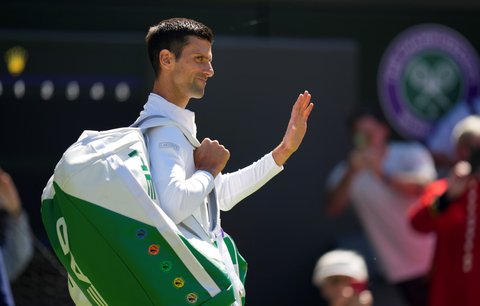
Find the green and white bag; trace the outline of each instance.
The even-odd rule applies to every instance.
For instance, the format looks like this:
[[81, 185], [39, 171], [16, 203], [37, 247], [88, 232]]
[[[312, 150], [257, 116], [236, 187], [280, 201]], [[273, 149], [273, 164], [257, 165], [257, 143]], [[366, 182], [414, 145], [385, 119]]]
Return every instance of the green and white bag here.
[[[238, 253], [233, 240], [221, 230], [218, 217], [210, 234], [211, 240], [207, 242], [185, 225], [177, 226], [160, 208], [149, 170], [149, 160], [143, 134], [146, 129], [154, 126], [175, 125], [182, 130], [193, 146], [199, 146], [198, 142], [173, 121], [158, 117], [149, 119], [141, 125], [142, 129], [134, 127], [122, 128], [105, 131], [85, 131], [75, 143], [67, 149], [58, 163], [53, 174], [43, 191], [41, 212], [44, 225], [53, 249], [67, 271], [70, 294], [77, 305], [142, 305], [176, 306], [187, 305], [226, 306], [244, 304], [244, 284], [246, 272], [246, 262]], [[212, 216], [218, 216], [215, 197], [211, 196], [209, 206]]]

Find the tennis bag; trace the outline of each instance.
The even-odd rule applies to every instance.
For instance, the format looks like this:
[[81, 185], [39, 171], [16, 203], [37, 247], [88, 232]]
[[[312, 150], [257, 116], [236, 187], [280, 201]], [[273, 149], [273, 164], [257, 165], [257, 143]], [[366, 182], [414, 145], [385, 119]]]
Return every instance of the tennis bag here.
[[[179, 228], [160, 208], [149, 168], [149, 160], [143, 134], [146, 128], [165, 125], [176, 125], [195, 147], [199, 143], [179, 126], [165, 118], [153, 118], [146, 126], [122, 128], [104, 131], [85, 131], [75, 143], [67, 149], [56, 166], [53, 174], [43, 191], [41, 213], [44, 226], [55, 253], [67, 271], [70, 295], [77, 305], [142, 305], [176, 306], [187, 305], [227, 306], [244, 304], [244, 284], [246, 273], [246, 263], [238, 252], [232, 239], [221, 230], [218, 219], [215, 237], [208, 241]], [[215, 204], [209, 203], [209, 209], [219, 212]]]

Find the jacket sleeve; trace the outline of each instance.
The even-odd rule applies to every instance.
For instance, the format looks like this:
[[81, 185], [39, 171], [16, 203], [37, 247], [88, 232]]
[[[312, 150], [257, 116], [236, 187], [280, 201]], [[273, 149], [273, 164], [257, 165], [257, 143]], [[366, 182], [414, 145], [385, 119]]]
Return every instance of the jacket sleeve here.
[[13, 281], [18, 278], [28, 265], [33, 256], [34, 250], [32, 232], [29, 224], [28, 217], [24, 210], [18, 218], [8, 217], [5, 230], [6, 234], [6, 238], [4, 246], [2, 248], [3, 256], [9, 280]]
[[447, 184], [446, 180], [439, 180], [434, 182], [427, 186], [423, 194], [415, 205], [412, 206], [408, 212], [408, 216], [412, 226], [414, 229], [420, 232], [427, 232], [436, 231], [441, 218], [438, 214], [434, 212], [431, 208], [437, 199], [439, 197], [445, 192], [447, 188]]
[[181, 222], [199, 208], [208, 194], [214, 188], [214, 180], [212, 175], [205, 171], [195, 171], [190, 177], [187, 171], [189, 154], [193, 154], [191, 146], [180, 130], [175, 127], [160, 127], [151, 129], [147, 135], [152, 177], [155, 183], [156, 189], [159, 195], [160, 206], [171, 219], [177, 224]]
[[216, 191], [220, 209], [225, 211], [229, 210], [242, 200], [256, 191], [276, 175], [283, 170], [283, 166], [278, 166], [273, 159], [272, 153], [268, 153], [260, 159], [252, 164], [246, 167], [231, 173], [219, 174], [215, 180]]

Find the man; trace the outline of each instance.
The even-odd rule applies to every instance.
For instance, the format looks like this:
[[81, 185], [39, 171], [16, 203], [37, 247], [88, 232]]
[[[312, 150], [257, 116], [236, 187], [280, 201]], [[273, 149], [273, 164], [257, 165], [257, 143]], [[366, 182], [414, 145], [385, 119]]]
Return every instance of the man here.
[[370, 109], [361, 109], [353, 114], [348, 122], [355, 148], [349, 153], [349, 158], [335, 167], [327, 180], [328, 210], [331, 215], [337, 215], [344, 211], [348, 204], [352, 203], [379, 259], [379, 263], [388, 282], [396, 286], [410, 305], [426, 305], [426, 285], [424, 277], [428, 273], [433, 247], [433, 238], [415, 232], [410, 228], [406, 214], [408, 208], [415, 200], [425, 185], [434, 179], [436, 174], [432, 158], [424, 147], [416, 143], [398, 142], [388, 142], [389, 130], [379, 113]]
[[[285, 134], [280, 144], [272, 151], [250, 166], [230, 174], [221, 174], [228, 161], [230, 154], [228, 150], [216, 140], [205, 138], [197, 149], [192, 146], [179, 128], [172, 126], [160, 127], [149, 129], [146, 134], [150, 159], [152, 176], [159, 196], [160, 205], [167, 215], [177, 224], [182, 224], [193, 230], [200, 236], [204, 232], [209, 236], [211, 223], [215, 221], [209, 218], [207, 196], [215, 189], [219, 210], [229, 210], [244, 198], [251, 194], [282, 170], [285, 162], [300, 146], [306, 131], [308, 118], [312, 110], [311, 95], [306, 91], [298, 97], [293, 107], [290, 120]], [[192, 98], [198, 99], [203, 97], [207, 82], [214, 74], [212, 63], [212, 31], [206, 26], [197, 21], [181, 18], [175, 18], [162, 21], [157, 25], [150, 28], [146, 38], [150, 60], [155, 73], [155, 80], [152, 91], [137, 122], [151, 115], [160, 115], [175, 121], [194, 137], [196, 136], [194, 113], [186, 109]], [[239, 305], [242, 294], [241, 288], [237, 288], [236, 300]], [[238, 277], [229, 273], [230, 278]]]
[[438, 180], [428, 187], [418, 204], [414, 206], [410, 212], [410, 216], [413, 227], [420, 232], [434, 232], [437, 237], [434, 260], [431, 276], [430, 295], [430, 306], [441, 306], [454, 305], [471, 306], [478, 305], [480, 298], [480, 293], [478, 289], [480, 285], [480, 232], [478, 224], [480, 217], [479, 201], [480, 183], [480, 116], [471, 115], [460, 121], [454, 128], [452, 134], [452, 142], [455, 146], [456, 150], [457, 163], [453, 166], [447, 179]]

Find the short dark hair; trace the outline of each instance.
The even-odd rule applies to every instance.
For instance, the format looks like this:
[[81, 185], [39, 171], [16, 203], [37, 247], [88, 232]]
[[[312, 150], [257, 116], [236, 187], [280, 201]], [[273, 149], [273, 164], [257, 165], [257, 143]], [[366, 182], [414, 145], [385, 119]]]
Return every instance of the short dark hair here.
[[179, 58], [185, 45], [187, 44], [187, 36], [194, 36], [209, 41], [211, 44], [213, 40], [213, 33], [210, 28], [199, 22], [191, 19], [183, 18], [171, 18], [159, 22], [157, 25], [150, 27], [145, 39], [147, 44], [148, 53], [155, 75], [158, 76], [160, 69], [158, 56], [161, 50], [166, 49], [175, 54], [176, 57]]
[[351, 112], [346, 121], [347, 128], [351, 131], [353, 131], [355, 125], [359, 120], [367, 117], [375, 119], [378, 122], [387, 126], [389, 126], [381, 110], [377, 107], [372, 106], [368, 105], [361, 105], [356, 108]]

